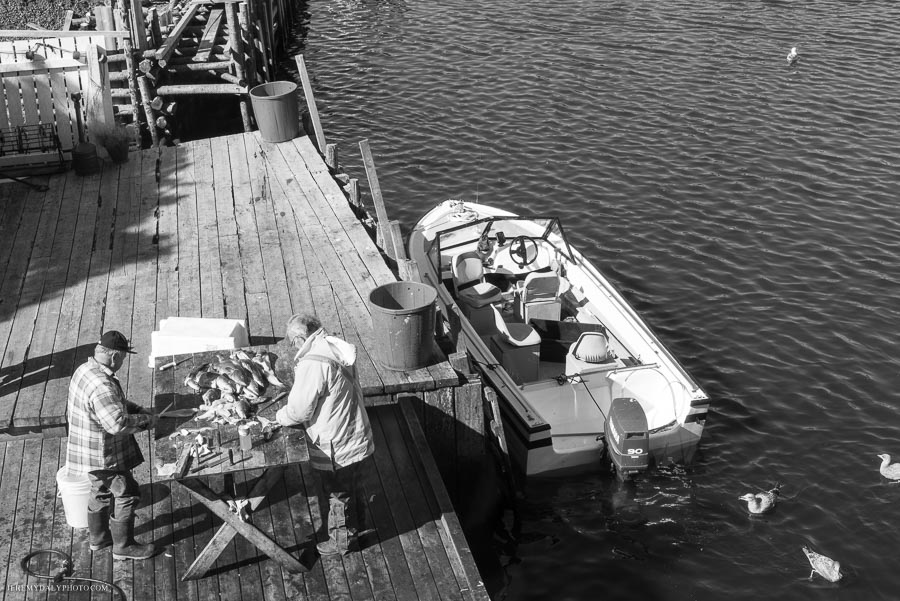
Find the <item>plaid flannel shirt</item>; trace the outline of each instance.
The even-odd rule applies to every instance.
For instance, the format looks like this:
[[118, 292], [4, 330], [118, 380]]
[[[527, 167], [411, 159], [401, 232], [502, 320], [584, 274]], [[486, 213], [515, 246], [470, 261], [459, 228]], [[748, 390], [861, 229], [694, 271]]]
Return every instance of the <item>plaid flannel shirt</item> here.
[[130, 470], [143, 462], [143, 456], [133, 435], [149, 426], [150, 417], [136, 404], [126, 400], [120, 384], [113, 371], [90, 357], [73, 375], [70, 383], [68, 401], [69, 427], [67, 453], [67, 460], [70, 470], [81, 473], [97, 470]]

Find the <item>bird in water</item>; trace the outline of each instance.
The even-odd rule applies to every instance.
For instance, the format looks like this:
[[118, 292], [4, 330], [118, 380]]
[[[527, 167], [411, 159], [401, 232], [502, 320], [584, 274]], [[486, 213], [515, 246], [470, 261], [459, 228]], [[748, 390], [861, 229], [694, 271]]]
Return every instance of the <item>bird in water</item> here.
[[796, 47], [792, 47], [790, 51], [787, 56], [787, 60], [788, 64], [792, 64], [799, 58], [799, 54]]
[[890, 464], [891, 455], [887, 454], [879, 454], [878, 457], [882, 459], [880, 470], [881, 475], [891, 480], [900, 480], [900, 463]]
[[738, 498], [741, 500], [746, 501], [749, 513], [754, 514], [761, 514], [773, 510], [777, 502], [781, 485], [779, 482], [771, 489], [767, 491], [754, 493], [747, 493]]
[[836, 582], [840, 580], [843, 575], [840, 570], [840, 562], [834, 560], [828, 557], [815, 552], [805, 546], [801, 547], [812, 567], [809, 578], [811, 579], [816, 572], [830, 582]]

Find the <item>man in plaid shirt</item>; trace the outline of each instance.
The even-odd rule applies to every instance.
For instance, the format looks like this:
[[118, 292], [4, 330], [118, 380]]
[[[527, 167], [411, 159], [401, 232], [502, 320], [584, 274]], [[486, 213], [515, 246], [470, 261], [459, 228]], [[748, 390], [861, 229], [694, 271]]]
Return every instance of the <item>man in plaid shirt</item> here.
[[91, 483], [91, 491], [88, 506], [88, 525], [91, 551], [97, 551], [112, 545], [114, 559], [146, 559], [156, 552], [153, 544], [139, 544], [133, 540], [135, 509], [140, 499], [139, 485], [130, 471], [144, 461], [134, 436], [135, 433], [154, 428], [157, 417], [127, 399], [115, 374], [122, 366], [126, 353], [133, 353], [126, 338], [118, 331], [105, 332], [91, 357], [75, 371], [70, 382], [68, 400], [69, 426], [67, 456], [68, 469], [74, 473], [87, 473]]

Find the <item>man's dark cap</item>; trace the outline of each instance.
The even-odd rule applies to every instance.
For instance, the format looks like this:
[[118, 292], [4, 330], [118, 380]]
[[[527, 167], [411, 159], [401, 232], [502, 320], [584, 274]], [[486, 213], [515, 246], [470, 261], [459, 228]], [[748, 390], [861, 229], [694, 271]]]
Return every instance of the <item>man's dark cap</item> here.
[[111, 330], [104, 333], [100, 339], [99, 344], [108, 349], [122, 351], [132, 354], [136, 354], [123, 334], [115, 330]]

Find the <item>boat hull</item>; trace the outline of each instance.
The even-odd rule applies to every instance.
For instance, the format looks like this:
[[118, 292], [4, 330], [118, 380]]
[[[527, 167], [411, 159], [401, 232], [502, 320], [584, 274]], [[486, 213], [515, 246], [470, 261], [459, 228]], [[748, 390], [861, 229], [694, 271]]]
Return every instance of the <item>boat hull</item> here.
[[[475, 327], [456, 297], [448, 263], [453, 254], [469, 250], [465, 239], [460, 240], [459, 230], [469, 223], [480, 225], [483, 220], [516, 218], [514, 214], [483, 205], [448, 200], [425, 215], [410, 234], [408, 246], [410, 258], [416, 262], [422, 281], [437, 288], [439, 306], [450, 336], [462, 339], [474, 362], [498, 394], [501, 417], [511, 458], [526, 476], [553, 476], [608, 468], [610, 462], [605, 456], [604, 421], [613, 397], [638, 397], [649, 414], [649, 451], [652, 464], [689, 463], [693, 458], [702, 435], [709, 399], [601, 273], [576, 251], [569, 248], [539, 270], [564, 273], [570, 288], [564, 303], [567, 323], [600, 322], [618, 346], [619, 357], [614, 365], [573, 375], [569, 365], [544, 363], [545, 350], [542, 342], [540, 375], [527, 381], [514, 380], [497, 355], [494, 337]], [[497, 249], [485, 262], [500, 271], [501, 256]], [[555, 240], [545, 232], [541, 245]], [[537, 227], [521, 230], [531, 234], [542, 231]], [[495, 245], [499, 248], [507, 236], [498, 236]], [[513, 221], [496, 222], [508, 228]]]

